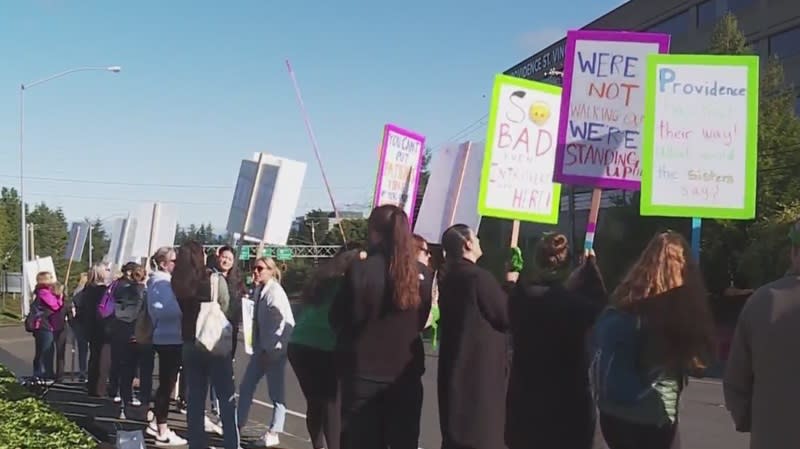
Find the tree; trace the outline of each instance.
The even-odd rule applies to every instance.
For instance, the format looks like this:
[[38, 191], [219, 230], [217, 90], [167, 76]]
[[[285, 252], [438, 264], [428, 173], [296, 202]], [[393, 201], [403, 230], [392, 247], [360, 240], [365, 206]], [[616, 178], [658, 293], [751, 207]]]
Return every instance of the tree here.
[[0, 219], [5, 223], [6, 233], [2, 241], [2, 247], [0, 247], [0, 256], [5, 262], [8, 269], [14, 271], [18, 271], [21, 266], [20, 224], [20, 201], [18, 193], [16, 189], [3, 187], [0, 191]]
[[[110, 239], [99, 218], [92, 223], [91, 241], [92, 247], [92, 262], [96, 263], [102, 260], [109, 251], [110, 243]], [[88, 266], [88, 251], [84, 252], [83, 260]]]
[[[60, 280], [64, 283], [68, 261], [63, 258], [68, 241], [68, 235], [67, 222], [63, 212], [60, 208], [51, 210], [45, 203], [38, 203], [28, 215], [28, 222], [33, 227], [34, 243], [34, 252], [30, 255], [31, 259], [38, 257], [52, 257], [56, 271], [60, 276]], [[79, 273], [78, 268], [70, 273], [73, 274]], [[73, 279], [71, 275], [70, 284], [74, 286]]]
[[[800, 179], [794, 174], [800, 166], [800, 121], [794, 111], [794, 90], [786, 84], [783, 69], [779, 60], [773, 57], [767, 60], [760, 77], [758, 144], [757, 216], [755, 221], [745, 221], [706, 220], [704, 224], [702, 262], [707, 281], [712, 291], [726, 287], [731, 284], [757, 286], [768, 280], [767, 275], [785, 271], [785, 262], [778, 257], [764, 257], [759, 256], [773, 249], [775, 232], [785, 225], [787, 211], [796, 210], [793, 204], [800, 195]], [[752, 54], [735, 16], [729, 13], [722, 18], [713, 31], [709, 49], [710, 54], [744, 55]]]
[[180, 245], [188, 241], [195, 241], [203, 245], [221, 245], [230, 240], [230, 235], [222, 236], [215, 233], [212, 226], [209, 222], [208, 224], [202, 224], [199, 226], [192, 224], [185, 228], [178, 224], [176, 230], [175, 241], [175, 245]]
[[[359, 243], [365, 245], [367, 241], [367, 219], [363, 218], [359, 219], [348, 219], [342, 220], [341, 224], [348, 241], [354, 243]], [[343, 245], [342, 236], [338, 225], [332, 227], [327, 233], [319, 244], [328, 245]]]

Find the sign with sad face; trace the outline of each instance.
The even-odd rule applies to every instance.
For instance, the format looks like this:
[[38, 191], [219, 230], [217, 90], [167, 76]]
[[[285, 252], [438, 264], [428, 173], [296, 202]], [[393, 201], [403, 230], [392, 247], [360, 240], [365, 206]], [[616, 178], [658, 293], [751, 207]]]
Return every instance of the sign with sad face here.
[[555, 154], [556, 136], [559, 120], [561, 88], [555, 86], [497, 74], [495, 80], [481, 181], [478, 210], [481, 215], [501, 218], [554, 224], [558, 221], [560, 186], [552, 182]]

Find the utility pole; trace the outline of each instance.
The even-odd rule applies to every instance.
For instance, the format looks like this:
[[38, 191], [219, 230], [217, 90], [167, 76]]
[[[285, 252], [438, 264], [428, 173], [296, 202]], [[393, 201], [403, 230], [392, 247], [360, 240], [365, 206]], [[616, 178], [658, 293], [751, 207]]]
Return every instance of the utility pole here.
[[313, 261], [314, 265], [318, 265], [317, 249], [316, 230], [316, 226], [320, 223], [317, 221], [308, 221], [304, 224], [309, 227], [311, 232], [311, 237], [314, 254]]
[[87, 238], [88, 242], [88, 266], [91, 271], [93, 264], [93, 254], [92, 256], [93, 248], [92, 240], [93, 228], [93, 224], [87, 219], [88, 227], [88, 234]]
[[35, 223], [29, 223], [27, 233], [28, 231], [28, 260], [26, 261], [34, 260], [36, 259], [35, 244]]

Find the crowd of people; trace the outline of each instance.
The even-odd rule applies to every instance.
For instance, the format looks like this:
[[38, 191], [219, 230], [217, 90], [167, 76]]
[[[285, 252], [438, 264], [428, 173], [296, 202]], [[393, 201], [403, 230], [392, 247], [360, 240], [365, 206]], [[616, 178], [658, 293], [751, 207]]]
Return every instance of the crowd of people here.
[[[588, 251], [574, 270], [567, 239], [559, 233], [542, 236], [527, 268], [510, 262], [503, 282], [477, 263], [483, 254], [477, 232], [464, 225], [451, 226], [441, 237], [442, 260], [432, 264], [428, 242], [412, 233], [404, 211], [389, 205], [375, 208], [368, 219], [368, 245], [345, 245], [332, 259], [320, 265], [305, 285], [297, 320], [281, 281], [281, 270], [272, 258], [258, 258], [252, 266], [253, 286], [245, 286], [232, 247], [223, 247], [209, 259], [199, 244], [190, 241], [178, 249], [160, 248], [150, 260], [151, 273], [136, 263], [125, 264], [117, 278], [103, 263], [94, 266], [69, 305], [49, 273], [40, 273], [27, 326], [36, 338], [35, 376], [56, 380], [63, 376], [64, 326], [69, 323], [88, 350], [80, 350], [80, 370], [91, 396], [108, 396], [122, 407], [147, 407], [147, 431], [160, 447], [188, 444], [191, 449], [208, 448], [206, 404], [219, 418], [224, 449], [240, 448], [240, 428], [246, 424], [258, 382], [265, 376], [274, 413], [261, 445], [278, 446], [286, 415], [284, 380], [287, 362], [293, 369], [307, 403], [307, 427], [313, 449], [418, 449], [426, 359], [421, 333], [438, 318], [438, 405], [443, 449], [550, 448], [591, 449], [598, 424], [609, 449], [670, 449], [676, 441], [681, 397], [690, 376], [700, 374], [714, 356], [713, 322], [700, 271], [683, 236], [670, 230], [656, 234], [613, 292], [608, 292], [592, 251]], [[725, 382], [738, 428], [780, 430], [751, 416], [754, 368], [747, 334], [740, 330], [732, 353], [733, 372]], [[242, 298], [253, 297], [252, 353], [237, 392], [233, 365], [242, 314]], [[211, 308], [221, 310], [233, 343], [222, 352], [207, 346]], [[167, 425], [170, 402], [177, 389], [178, 407], [186, 410], [186, 440]], [[794, 270], [800, 271], [800, 231], [796, 229], [792, 253]], [[158, 356], [158, 390], [151, 396], [154, 359]], [[753, 406], [765, 407], [766, 395]]]

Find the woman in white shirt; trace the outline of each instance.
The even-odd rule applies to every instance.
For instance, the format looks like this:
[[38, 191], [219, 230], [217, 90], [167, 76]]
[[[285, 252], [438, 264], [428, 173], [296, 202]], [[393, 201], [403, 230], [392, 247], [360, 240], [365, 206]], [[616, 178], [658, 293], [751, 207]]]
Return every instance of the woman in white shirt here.
[[287, 348], [295, 323], [288, 296], [280, 284], [282, 273], [272, 258], [259, 258], [253, 267], [253, 277], [258, 286], [255, 296], [255, 306], [253, 314], [253, 354], [250, 359], [240, 386], [238, 417], [239, 426], [243, 427], [247, 421], [255, 390], [262, 377], [266, 376], [269, 395], [274, 406], [272, 420], [268, 432], [264, 435], [262, 443], [267, 447], [277, 446], [279, 442], [278, 434], [283, 431], [286, 413], [285, 398], [285, 371], [287, 360]]

